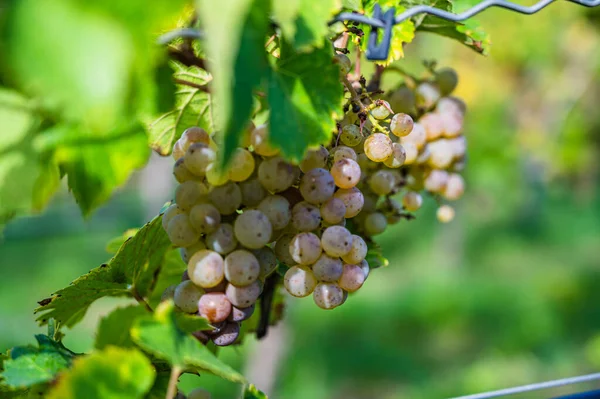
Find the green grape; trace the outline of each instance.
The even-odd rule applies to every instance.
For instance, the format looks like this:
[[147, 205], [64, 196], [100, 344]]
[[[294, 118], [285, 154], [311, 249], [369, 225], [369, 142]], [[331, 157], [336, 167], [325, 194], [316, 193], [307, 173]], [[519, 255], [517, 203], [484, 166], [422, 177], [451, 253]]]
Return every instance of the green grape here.
[[304, 232], [296, 235], [294, 237], [289, 244], [289, 251], [292, 258], [295, 262], [301, 265], [309, 265], [315, 262], [319, 257], [322, 251], [321, 247], [321, 243], [317, 235], [309, 232]]
[[225, 293], [228, 299], [232, 305], [237, 307], [244, 308], [248, 307], [254, 304], [258, 298], [261, 292], [261, 286], [258, 279], [251, 284], [243, 287], [238, 287], [232, 284], [228, 284]]
[[318, 282], [313, 273], [309, 268], [302, 266], [294, 266], [287, 270], [284, 276], [284, 286], [290, 295], [297, 297], [306, 297], [312, 293]]
[[352, 235], [352, 245], [350, 251], [346, 254], [342, 256], [342, 260], [347, 263], [352, 264], [358, 264], [366, 257], [368, 249], [367, 245], [363, 238], [357, 235]]
[[277, 195], [269, 195], [260, 202], [258, 209], [266, 215], [272, 226], [272, 228], [277, 230], [285, 228], [289, 223], [291, 219], [291, 208], [289, 202], [283, 196]]
[[202, 289], [197, 286], [190, 280], [187, 280], [180, 283], [175, 289], [173, 298], [175, 305], [185, 313], [198, 313], [198, 302], [200, 298], [204, 293]]
[[266, 245], [270, 240], [272, 233], [272, 226], [269, 220], [265, 214], [258, 210], [247, 210], [238, 216], [234, 224], [235, 235], [238, 241], [244, 246], [251, 249], [257, 249]]
[[460, 198], [463, 194], [465, 190], [465, 184], [463, 179], [460, 175], [455, 173], [449, 174], [443, 194], [444, 197], [449, 200], [456, 200]]
[[368, 193], [364, 195], [364, 202], [363, 206], [361, 210], [362, 213], [368, 213], [373, 212], [377, 209], [377, 205], [379, 198], [379, 196], [373, 193], [369, 192]]
[[230, 182], [222, 186], [216, 187], [208, 194], [211, 202], [219, 211], [223, 215], [229, 215], [234, 213], [241, 206], [242, 200], [242, 195], [239, 187], [236, 183]]
[[334, 181], [337, 186], [344, 189], [348, 189], [353, 187], [357, 185], [360, 180], [361, 174], [361, 169], [357, 162], [350, 159], [343, 159], [334, 163], [330, 171], [332, 177]]
[[232, 310], [231, 304], [224, 293], [220, 292], [213, 292], [209, 293], [206, 293], [200, 297], [197, 306], [199, 314], [213, 324], [222, 322], [228, 319]]
[[334, 163], [343, 159], [350, 159], [354, 161], [357, 161], [357, 157], [358, 158], [356, 153], [352, 148], [345, 146], [340, 145], [340, 146], [335, 147], [332, 149], [333, 157], [333, 161]]
[[427, 191], [434, 193], [442, 193], [445, 188], [449, 178], [449, 174], [446, 171], [434, 169], [429, 173], [424, 181], [424, 186]]
[[376, 194], [382, 196], [390, 194], [394, 188], [396, 184], [396, 182], [393, 174], [388, 171], [384, 170], [379, 170], [370, 177], [368, 181], [369, 188]]
[[392, 143], [392, 155], [384, 161], [384, 165], [390, 168], [398, 168], [404, 165], [407, 157], [407, 154], [405, 149], [401, 144], [397, 143]]
[[250, 139], [255, 153], [262, 156], [273, 156], [278, 154], [279, 150], [271, 145], [269, 138], [269, 130], [267, 124], [262, 124], [257, 127], [252, 131]]
[[406, 136], [400, 138], [400, 142], [403, 146], [406, 144], [411, 143], [415, 145], [419, 150], [426, 144], [427, 138], [425, 130], [423, 126], [419, 123], [414, 123], [412, 131]]
[[340, 73], [345, 76], [346, 75], [350, 72], [352, 65], [351, 61], [346, 55], [342, 54], [335, 54], [334, 58], [333, 59], [333, 63], [338, 65], [340, 69]]
[[294, 228], [300, 231], [310, 231], [314, 230], [318, 228], [321, 222], [321, 217], [320, 212], [318, 207], [305, 201], [297, 204], [292, 208], [292, 217], [291, 221]]
[[315, 288], [313, 294], [313, 298], [316, 305], [323, 309], [329, 310], [339, 306], [344, 302], [344, 293], [337, 283], [319, 283]]
[[446, 96], [453, 92], [456, 87], [458, 83], [458, 76], [455, 70], [451, 68], [444, 68], [437, 71], [435, 80], [440, 92], [441, 96]]
[[192, 143], [203, 143], [207, 145], [209, 144], [210, 140], [208, 133], [201, 128], [197, 127], [192, 127], [187, 129], [183, 132], [181, 137], [175, 142], [172, 155], [176, 161], [184, 157], [187, 150]]
[[275, 157], [263, 161], [258, 168], [258, 178], [260, 182], [267, 190], [275, 193], [283, 191], [289, 188], [294, 182], [296, 175], [295, 167], [285, 161], [279, 157]]
[[288, 266], [292, 266], [296, 264], [296, 263], [289, 251], [289, 247], [291, 242], [295, 236], [295, 234], [284, 234], [278, 238], [275, 244], [274, 251], [278, 260], [284, 264]]
[[329, 255], [333, 257], [339, 257], [347, 254], [352, 249], [352, 235], [345, 227], [339, 226], [330, 226], [324, 230], [321, 239], [321, 244], [324, 251]]
[[447, 205], [442, 205], [437, 209], [436, 216], [439, 221], [443, 223], [448, 223], [454, 219], [455, 213], [454, 209], [451, 206]]
[[232, 344], [236, 341], [239, 336], [240, 331], [240, 327], [239, 323], [233, 322], [227, 322], [226, 325], [211, 337], [213, 343], [217, 346], [227, 346]]
[[198, 241], [199, 235], [194, 229], [189, 220], [188, 216], [185, 214], [180, 214], [172, 217], [168, 224], [166, 232], [172, 244], [178, 247], [186, 247], [191, 245]]
[[200, 240], [190, 246], [183, 248], [181, 248], [182, 254], [182, 260], [187, 264], [193, 255], [197, 252], [201, 250], [206, 249], [206, 247], [203, 241], [201, 240]]
[[333, 224], [337, 224], [343, 221], [346, 213], [346, 208], [344, 203], [341, 199], [333, 197], [321, 205], [320, 210], [320, 214], [322, 218], [326, 223]]
[[362, 153], [357, 155], [357, 162], [363, 171], [368, 171], [376, 169], [378, 164], [375, 162], [371, 161], [365, 153]]
[[204, 176], [208, 165], [212, 163], [216, 160], [216, 152], [206, 144], [200, 143], [193, 143], [187, 150], [183, 159], [186, 166], [189, 171], [198, 176]]
[[396, 113], [392, 118], [390, 125], [390, 130], [395, 136], [399, 137], [403, 137], [409, 134], [412, 130], [414, 125], [414, 121], [410, 115], [402, 113]]
[[342, 131], [340, 137], [341, 142], [347, 146], [352, 147], [357, 145], [361, 143], [363, 136], [360, 127], [354, 124], [350, 124], [343, 126]]
[[189, 180], [195, 180], [199, 178], [190, 172], [185, 166], [183, 158], [179, 158], [175, 163], [173, 169], [173, 174], [176, 178], [177, 182], [182, 183]]
[[206, 234], [212, 232], [217, 228], [221, 221], [221, 216], [218, 209], [211, 204], [205, 203], [203, 204], [198, 204], [191, 208], [189, 218], [192, 225], [196, 231], [202, 234]]
[[438, 88], [433, 84], [429, 82], [423, 82], [415, 88], [416, 98], [416, 103], [418, 107], [425, 109], [431, 109], [437, 102], [440, 98], [440, 92]]
[[215, 187], [222, 186], [228, 182], [229, 182], [228, 174], [221, 170], [220, 169], [217, 162], [213, 162], [207, 166], [205, 176], [207, 181], [210, 185]]
[[329, 153], [325, 147], [321, 145], [316, 149], [308, 150], [304, 157], [299, 166], [301, 171], [305, 173], [313, 169], [318, 168], [325, 168], [327, 164]]
[[299, 187], [300, 192], [305, 201], [314, 204], [320, 204], [326, 201], [333, 196], [335, 189], [335, 184], [333, 176], [327, 170], [320, 168], [313, 169], [306, 173], [301, 179]]
[[189, 211], [194, 205], [198, 203], [203, 202], [207, 199], [208, 189], [204, 184], [197, 181], [190, 181], [185, 182], [181, 184], [176, 188], [175, 197], [175, 201], [181, 210], [185, 211]]
[[187, 399], [211, 399], [211, 394], [207, 391], [201, 388], [197, 388], [193, 390], [188, 394]]
[[398, 112], [409, 114], [415, 112], [416, 100], [415, 95], [413, 91], [405, 85], [401, 85], [398, 89], [391, 91], [388, 100], [390, 104], [391, 108]]
[[381, 133], [375, 133], [366, 138], [364, 145], [364, 151], [367, 156], [371, 161], [376, 162], [382, 162], [389, 157], [392, 153], [392, 142], [390, 138], [386, 135]]
[[237, 247], [238, 243], [234, 233], [233, 228], [230, 224], [226, 223], [221, 223], [216, 230], [208, 234], [205, 239], [205, 243], [208, 249], [215, 251], [222, 255], [226, 255], [232, 251]]
[[254, 178], [238, 184], [240, 188], [242, 196], [242, 204], [248, 207], [255, 207], [265, 198], [268, 193], [260, 183], [257, 178]]
[[361, 288], [364, 283], [365, 279], [365, 275], [361, 267], [357, 265], [353, 264], [344, 264], [342, 272], [338, 283], [340, 287], [344, 290], [348, 292], [354, 292]]
[[406, 210], [412, 212], [418, 210], [422, 205], [422, 198], [420, 194], [416, 192], [412, 191], [410, 191], [405, 194], [402, 200], [403, 205]]
[[175, 204], [171, 204], [164, 212], [161, 220], [163, 228], [166, 232], [169, 221], [175, 216], [180, 214], [184, 214], [185, 212]]
[[194, 284], [200, 287], [207, 288], [215, 287], [224, 280], [224, 261], [220, 254], [211, 250], [200, 250], [193, 255], [189, 260], [187, 270], [190, 280], [194, 282]]
[[177, 287], [177, 284], [173, 284], [173, 285], [168, 286], [163, 292], [161, 295], [160, 302], [163, 302], [168, 300], [173, 299], [176, 287]]
[[224, 274], [227, 280], [232, 284], [240, 287], [249, 285], [258, 279], [260, 272], [260, 266], [258, 261], [254, 255], [250, 252], [245, 250], [235, 250], [225, 257], [224, 264]]
[[348, 189], [339, 189], [334, 195], [334, 197], [340, 199], [345, 204], [346, 210], [345, 218], [351, 218], [356, 216], [361, 210], [364, 204], [364, 198], [362, 192], [356, 187]]
[[332, 257], [326, 254], [321, 254], [321, 255], [312, 266], [312, 270], [315, 278], [321, 282], [335, 282], [341, 277], [343, 269], [343, 264], [341, 260], [336, 257]]
[[232, 155], [232, 159], [228, 169], [227, 177], [231, 180], [235, 182], [241, 182], [246, 180], [253, 174], [255, 167], [255, 162], [251, 152], [243, 148], [237, 148]]
[[274, 272], [278, 265], [278, 261], [274, 251], [269, 247], [263, 247], [252, 251], [259, 263], [260, 269], [259, 278], [263, 280]]
[[391, 114], [390, 110], [390, 106], [388, 102], [382, 100], [382, 104], [377, 106], [371, 111], [371, 115], [377, 119], [380, 120], [386, 119]]
[[387, 218], [381, 212], [375, 212], [367, 215], [364, 221], [364, 228], [366, 233], [370, 236], [376, 235], [384, 232], [387, 227]]

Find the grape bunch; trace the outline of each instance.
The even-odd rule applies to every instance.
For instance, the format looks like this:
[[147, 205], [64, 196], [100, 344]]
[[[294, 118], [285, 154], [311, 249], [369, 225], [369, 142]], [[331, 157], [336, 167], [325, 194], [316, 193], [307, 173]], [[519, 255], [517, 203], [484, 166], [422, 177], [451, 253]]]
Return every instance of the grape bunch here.
[[[349, 97], [344, 118], [340, 122], [329, 143], [308, 150], [302, 160], [295, 164], [284, 159], [270, 141], [268, 124], [252, 125], [246, 130], [227, 167], [223, 171], [219, 167], [218, 143], [203, 128], [189, 127], [173, 146], [174, 167], [172, 172], [179, 184], [175, 192], [174, 203], [163, 213], [162, 224], [172, 243], [179, 248], [187, 269], [180, 284], [168, 288], [163, 295], [163, 299], [172, 298], [180, 311], [204, 317], [214, 326], [214, 330], [194, 333], [199, 340], [220, 346], [233, 344], [239, 336], [241, 322], [251, 317], [268, 277], [274, 273], [282, 273], [284, 289], [292, 296], [300, 298], [312, 295], [315, 305], [324, 309], [333, 309], [343, 304], [348, 296], [361, 288], [371, 271], [367, 258], [373, 236], [382, 233], [388, 225], [410, 217], [423, 203], [422, 190], [432, 194], [438, 201], [459, 199], [464, 190], [464, 182], [459, 173], [464, 165], [466, 145], [462, 132], [464, 107], [461, 101], [447, 95], [454, 89], [451, 85], [424, 81], [414, 88], [414, 108], [398, 114], [392, 111], [395, 92], [386, 100], [372, 98], [363, 86], [359, 88], [358, 98]], [[446, 223], [454, 217], [454, 210], [448, 205], [440, 205], [437, 218]], [[343, 73], [351, 61], [338, 54], [335, 59]]]

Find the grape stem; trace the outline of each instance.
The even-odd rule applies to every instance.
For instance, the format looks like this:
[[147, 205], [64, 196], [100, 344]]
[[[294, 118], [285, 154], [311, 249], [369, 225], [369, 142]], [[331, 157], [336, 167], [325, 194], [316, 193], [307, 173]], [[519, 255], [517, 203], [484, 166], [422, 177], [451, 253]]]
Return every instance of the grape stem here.
[[136, 300], [139, 304], [143, 305], [149, 312], [153, 312], [153, 310], [150, 306], [139, 293], [138, 293], [136, 288], [134, 287], [132, 287], [130, 291], [132, 295]]
[[167, 49], [169, 57], [179, 62], [188, 67], [192, 66], [196, 66], [202, 69], [206, 70], [205, 61], [195, 55], [191, 47], [182, 48], [172, 47], [172, 46]]
[[176, 366], [172, 366], [171, 372], [169, 380], [167, 392], [165, 398], [166, 399], [174, 399], [177, 392], [177, 383], [180, 375], [182, 371], [180, 367]]
[[359, 106], [361, 111], [368, 115], [369, 119], [373, 126], [374, 130], [378, 130], [382, 132], [386, 132], [386, 129], [380, 125], [376, 119], [372, 116], [370, 111], [362, 102], [358, 94], [346, 76], [342, 76], [342, 81], [344, 85], [351, 95], [351, 99], [355, 104]]
[[176, 84], [179, 84], [198, 89], [204, 92], [209, 93], [210, 91], [207, 85], [200, 85], [183, 79], [175, 78], [173, 79]]

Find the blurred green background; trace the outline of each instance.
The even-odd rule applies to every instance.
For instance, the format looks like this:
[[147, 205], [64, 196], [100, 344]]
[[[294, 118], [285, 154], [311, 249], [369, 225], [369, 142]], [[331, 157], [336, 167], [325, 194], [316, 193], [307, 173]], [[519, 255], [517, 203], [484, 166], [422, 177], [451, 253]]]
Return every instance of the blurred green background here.
[[[274, 398], [348, 399], [355, 398], [441, 398], [600, 371], [600, 111], [600, 14], [562, 1], [531, 17], [496, 9], [488, 10], [478, 19], [491, 35], [493, 44], [490, 56], [484, 58], [450, 40], [424, 34], [406, 48], [406, 60], [399, 64], [418, 75], [421, 59], [438, 59], [441, 65], [455, 67], [462, 78], [456, 93], [468, 102], [467, 135], [469, 141], [468, 190], [457, 206], [457, 219], [446, 226], [435, 220], [435, 203], [428, 201], [416, 220], [395, 225], [379, 238], [391, 265], [372, 273], [365, 286], [342, 307], [328, 313], [315, 307], [311, 299], [290, 300], [286, 319], [267, 340], [258, 344], [249, 340], [242, 347], [223, 350], [222, 355]], [[65, 188], [44, 214], [11, 222], [0, 245], [0, 350], [31, 341], [38, 330], [32, 314], [37, 302], [107, 259], [106, 242], [129, 227], [139, 226], [156, 213], [171, 194], [171, 160], [153, 157], [150, 164], [89, 220], [84, 220]], [[78, 353], [91, 348], [95, 323], [119, 301], [101, 300], [94, 305], [82, 323], [67, 333], [66, 345]], [[197, 385], [207, 386], [216, 398], [236, 398], [238, 386], [207, 377], [184, 377], [181, 386], [185, 392]], [[520, 396], [524, 398], [540, 398], [595, 387], [591, 384]], [[384, 84], [393, 84], [397, 77], [387, 75]]]

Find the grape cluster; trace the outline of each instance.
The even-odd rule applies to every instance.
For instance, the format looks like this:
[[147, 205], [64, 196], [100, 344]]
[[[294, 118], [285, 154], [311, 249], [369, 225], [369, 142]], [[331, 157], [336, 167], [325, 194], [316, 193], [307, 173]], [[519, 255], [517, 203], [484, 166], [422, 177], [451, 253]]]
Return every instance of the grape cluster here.
[[[163, 214], [163, 226], [173, 244], [180, 248], [182, 259], [188, 264], [181, 283], [166, 290], [163, 297], [172, 299], [179, 310], [204, 317], [214, 326], [214, 330], [194, 333], [203, 342], [211, 340], [217, 345], [229, 345], [236, 341], [240, 330], [240, 323], [250, 317], [263, 290], [265, 279], [273, 273], [282, 272], [284, 289], [295, 298], [311, 296], [318, 307], [331, 310], [343, 304], [350, 293], [358, 291], [369, 275], [370, 268], [366, 256], [373, 236], [419, 209], [423, 201], [420, 192], [424, 190], [440, 198], [455, 200], [464, 192], [464, 182], [458, 173], [464, 164], [466, 145], [462, 132], [464, 108], [459, 100], [442, 96], [441, 85], [423, 81], [414, 91], [417, 123], [409, 113], [392, 113], [394, 92], [388, 101], [363, 96], [359, 106], [349, 107], [330, 143], [309, 150], [298, 164], [286, 161], [271, 143], [268, 124], [248, 127], [226, 170], [219, 170], [218, 145], [206, 131], [197, 127], [187, 129], [173, 147], [174, 164], [173, 173], [178, 183], [173, 204]], [[441, 205], [438, 211], [438, 219], [449, 222], [455, 214], [449, 205]], [[350, 63], [339, 55], [335, 57], [341, 67]]]

